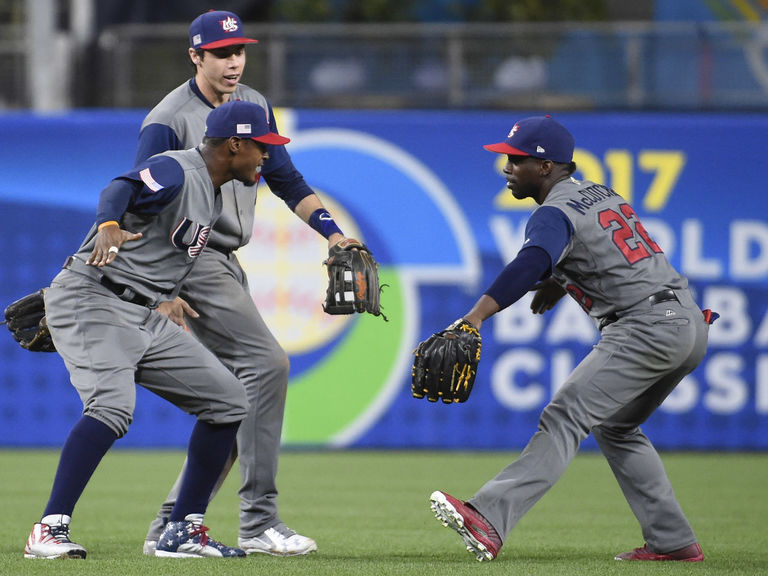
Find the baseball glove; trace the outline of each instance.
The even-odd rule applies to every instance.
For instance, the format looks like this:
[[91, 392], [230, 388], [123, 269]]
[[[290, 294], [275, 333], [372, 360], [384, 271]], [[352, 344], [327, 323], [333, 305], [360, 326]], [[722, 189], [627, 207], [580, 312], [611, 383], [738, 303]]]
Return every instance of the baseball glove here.
[[481, 354], [481, 337], [479, 331], [470, 323], [463, 319], [459, 319], [443, 331], [434, 334], [418, 345], [414, 352], [415, 357], [412, 370], [412, 396], [419, 399], [426, 397], [431, 403], [440, 399], [445, 403], [464, 402], [468, 399], [474, 383]]
[[44, 292], [42, 289], [23, 297], [15, 301], [6, 307], [4, 312], [5, 322], [15, 340], [24, 348], [31, 351], [53, 352], [56, 350], [47, 325], [45, 315]]
[[380, 288], [378, 274], [378, 265], [370, 251], [365, 245], [354, 239], [349, 238], [343, 240], [329, 249], [329, 258], [322, 263], [327, 266], [329, 282], [323, 307], [325, 312], [332, 315], [360, 313], [367, 312], [376, 316], [381, 316], [387, 320], [381, 311], [380, 302]]

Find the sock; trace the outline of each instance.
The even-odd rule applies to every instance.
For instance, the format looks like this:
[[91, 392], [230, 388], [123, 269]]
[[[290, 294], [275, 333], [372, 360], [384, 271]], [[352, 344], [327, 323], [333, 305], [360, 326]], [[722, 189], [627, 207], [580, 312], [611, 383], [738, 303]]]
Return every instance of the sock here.
[[218, 425], [208, 423], [198, 420], [190, 437], [187, 458], [187, 465], [175, 504], [168, 521], [180, 521], [190, 514], [204, 515], [212, 491], [220, 475], [234, 443], [236, 434], [240, 423]]
[[103, 457], [117, 439], [117, 435], [105, 424], [89, 416], [82, 416], [71, 430], [62, 450], [50, 497], [43, 516], [47, 516], [53, 514], [72, 515], [75, 505], [95, 470]]

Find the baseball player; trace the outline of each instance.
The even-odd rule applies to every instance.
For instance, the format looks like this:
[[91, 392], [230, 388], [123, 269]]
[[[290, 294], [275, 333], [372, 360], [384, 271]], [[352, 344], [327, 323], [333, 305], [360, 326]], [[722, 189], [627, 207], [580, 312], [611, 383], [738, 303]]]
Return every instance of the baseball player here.
[[[236, 448], [224, 474], [239, 457], [241, 473], [239, 546], [247, 551], [282, 556], [303, 555], [317, 550], [315, 541], [288, 528], [278, 516], [276, 478], [289, 369], [288, 357], [263, 320], [250, 295], [247, 278], [233, 251], [248, 243], [253, 227], [256, 187], [233, 182], [222, 187], [223, 211], [196, 266], [182, 287], [176, 309], [168, 313], [178, 320], [186, 310], [191, 319], [187, 322], [194, 335], [238, 377], [244, 386], [251, 406], [237, 436]], [[245, 45], [257, 42], [244, 36], [242, 23], [236, 13], [212, 10], [196, 18], [190, 26], [189, 56], [195, 68], [195, 76], [168, 94], [146, 117], [141, 128], [137, 156], [139, 162], [163, 150], [188, 148], [203, 135], [206, 117], [210, 110], [228, 101], [241, 100], [255, 102], [267, 110], [267, 121], [273, 130], [277, 131], [271, 107], [263, 95], [239, 82], [246, 60]], [[272, 145], [261, 173], [273, 193], [285, 201], [286, 205], [333, 246], [344, 238], [338, 226], [292, 163], [284, 146]], [[177, 494], [178, 482], [161, 507], [146, 536], [144, 552], [151, 555]]]
[[221, 211], [220, 187], [232, 179], [253, 184], [267, 156], [267, 145], [283, 144], [289, 140], [269, 130], [264, 108], [250, 102], [232, 102], [213, 111], [208, 118], [206, 137], [198, 148], [161, 153], [111, 182], [101, 193], [96, 221], [77, 252], [68, 261], [44, 294], [49, 331], [84, 405], [83, 414], [64, 443], [50, 498], [40, 522], [35, 524], [25, 547], [25, 558], [85, 558], [87, 550], [69, 539], [69, 526], [74, 507], [96, 467], [117, 438], [123, 437], [131, 424], [137, 383], [198, 417], [189, 442], [186, 468], [175, 503], [157, 545], [156, 556], [194, 557], [198, 556], [227, 557], [246, 556], [243, 550], [224, 545], [208, 537], [202, 523], [210, 495], [232, 449], [238, 427], [247, 414], [248, 403], [241, 382], [195, 339], [155, 309], [159, 302], [172, 300], [207, 243], [211, 226]]
[[656, 450], [639, 428], [682, 379], [698, 365], [706, 352], [708, 325], [717, 315], [698, 309], [684, 279], [668, 262], [661, 249], [649, 236], [629, 203], [604, 185], [574, 179], [573, 136], [550, 116], [525, 118], [515, 124], [505, 141], [485, 146], [489, 151], [508, 155], [504, 175], [515, 199], [533, 198], [539, 206], [528, 220], [523, 247], [463, 318], [479, 329], [483, 321], [520, 299], [528, 290], [537, 289], [531, 306], [533, 313], [544, 313], [568, 292], [598, 324], [601, 334], [600, 341], [571, 374], [542, 412], [538, 429], [519, 458], [491, 479], [466, 503], [438, 490], [429, 497], [436, 517], [461, 535], [468, 548], [481, 561], [495, 558], [508, 535], [523, 516], [559, 478], [588, 434], [593, 433], [642, 529], [645, 546], [617, 555], [616, 560], [672, 560], [696, 562], [704, 559], [696, 537], [677, 500]]

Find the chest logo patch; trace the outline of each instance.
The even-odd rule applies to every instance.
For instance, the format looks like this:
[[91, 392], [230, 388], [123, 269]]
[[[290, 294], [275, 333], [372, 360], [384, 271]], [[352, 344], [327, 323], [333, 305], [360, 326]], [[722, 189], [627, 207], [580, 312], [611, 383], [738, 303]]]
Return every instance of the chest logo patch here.
[[187, 251], [189, 257], [194, 258], [198, 257], [206, 245], [210, 236], [211, 226], [204, 226], [184, 217], [174, 229], [170, 238], [172, 244], [178, 248]]

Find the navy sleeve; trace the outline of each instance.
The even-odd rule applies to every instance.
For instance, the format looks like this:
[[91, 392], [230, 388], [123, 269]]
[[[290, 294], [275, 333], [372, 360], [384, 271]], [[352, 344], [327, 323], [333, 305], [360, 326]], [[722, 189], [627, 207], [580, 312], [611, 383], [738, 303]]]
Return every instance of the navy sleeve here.
[[134, 166], [138, 165], [154, 155], [169, 150], [180, 150], [184, 148], [181, 142], [174, 131], [169, 126], [161, 124], [149, 124], [142, 129], [140, 133], [137, 151], [135, 159]]
[[543, 206], [533, 213], [526, 226], [523, 249], [533, 246], [540, 247], [548, 253], [551, 261], [551, 267], [555, 266], [560, 260], [573, 235], [573, 225], [563, 212], [559, 209], [551, 206]]
[[496, 301], [500, 309], [504, 309], [518, 300], [526, 293], [539, 281], [549, 275], [552, 265], [550, 258], [547, 252], [538, 246], [524, 247], [512, 262], [505, 267], [485, 293]]
[[99, 225], [105, 222], [113, 221], [120, 222], [122, 216], [127, 210], [135, 195], [137, 195], [143, 185], [140, 181], [117, 178], [110, 182], [106, 188], [101, 192], [97, 211], [96, 224]]
[[[284, 201], [292, 211], [295, 210], [296, 206], [302, 199], [314, 193], [314, 192], [306, 183], [302, 175], [294, 166], [289, 157], [278, 169], [267, 173], [263, 172], [262, 175], [273, 193]], [[271, 156], [268, 162], [273, 161]], [[284, 148], [282, 147], [272, 147], [275, 148]]]
[[[262, 176], [274, 194], [283, 200], [293, 212], [301, 200], [315, 192], [306, 183], [302, 175], [295, 167], [285, 146], [273, 146], [268, 146], [269, 159], [262, 170]], [[269, 122], [272, 131], [279, 133], [271, 105], [267, 104], [268, 108]]]
[[184, 184], [184, 172], [178, 162], [168, 156], [158, 156], [143, 163], [112, 181], [101, 193], [97, 213], [97, 225], [112, 220], [120, 222], [124, 213], [128, 211], [141, 214], [157, 214], [177, 197]]

